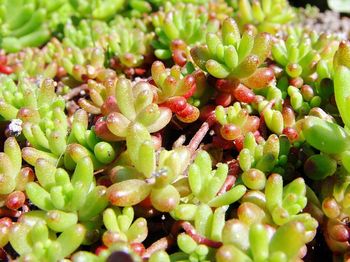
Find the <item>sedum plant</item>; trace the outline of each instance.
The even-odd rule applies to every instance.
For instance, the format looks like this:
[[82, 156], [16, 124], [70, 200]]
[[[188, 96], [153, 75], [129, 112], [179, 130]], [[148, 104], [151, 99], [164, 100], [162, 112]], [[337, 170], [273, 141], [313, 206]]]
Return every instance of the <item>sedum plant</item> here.
[[274, 167], [278, 164], [280, 155], [280, 143], [279, 138], [275, 135], [270, 135], [266, 141], [259, 141], [259, 144], [256, 143], [254, 135], [252, 133], [248, 133], [245, 138], [243, 144], [243, 148], [239, 154], [239, 163], [241, 168], [244, 172], [242, 176], [243, 181], [251, 184], [250, 188], [255, 187], [251, 189], [263, 189], [265, 182], [265, 177], [264, 172], [268, 172], [272, 171]]
[[146, 82], [142, 81], [133, 84], [129, 79], [122, 78], [117, 81], [115, 88], [115, 96], [110, 99], [112, 107], [109, 107], [110, 112], [107, 112], [106, 118], [100, 118], [95, 127], [96, 133], [99, 137], [112, 141], [123, 140], [126, 136], [128, 127], [136, 123], [142, 124], [151, 133], [157, 132], [167, 125], [171, 119], [172, 115], [171, 110], [165, 107], [162, 107], [153, 102], [154, 96], [154, 87]]
[[30, 200], [43, 211], [37, 211], [42, 212], [49, 228], [57, 232], [61, 232], [80, 221], [84, 222], [90, 220], [99, 214], [108, 204], [106, 196], [106, 188], [102, 186], [95, 186], [93, 179], [93, 166], [92, 162], [87, 156], [78, 161], [77, 165], [71, 178], [67, 172], [61, 168], [57, 168], [46, 160], [40, 158], [36, 161], [35, 170], [38, 180], [37, 182], [28, 183], [26, 187], [26, 192]]
[[347, 200], [348, 196], [347, 189], [349, 185], [349, 181], [347, 176], [347, 172], [339, 170], [335, 175], [326, 179], [328, 185], [328, 189], [324, 184], [322, 187], [322, 209], [326, 219], [325, 218], [326, 222], [324, 224], [324, 233], [325, 239], [330, 249], [334, 252], [342, 254], [348, 252], [347, 222], [346, 218], [348, 215], [348, 207]]
[[271, 36], [266, 33], [261, 33], [256, 36], [253, 30], [247, 29], [241, 36], [237, 23], [231, 18], [226, 18], [223, 22], [220, 33], [208, 33], [206, 37], [206, 45], [197, 46], [191, 49], [191, 55], [196, 65], [203, 70], [206, 71], [216, 78], [226, 78], [238, 80], [245, 79], [253, 75], [257, 70], [260, 65], [264, 62], [270, 51], [271, 43]]
[[[306, 243], [312, 240], [316, 233], [316, 229], [318, 225], [318, 221], [308, 213], [302, 211], [309, 202], [313, 204], [314, 193], [306, 186], [303, 178], [296, 178], [287, 185], [283, 186], [282, 176], [276, 173], [273, 173], [267, 178], [264, 192], [255, 189], [247, 191], [241, 200], [241, 205], [237, 211], [237, 215], [238, 219], [247, 224], [252, 225], [255, 223], [266, 223], [276, 228], [290, 222], [295, 221], [301, 222], [304, 226], [307, 232], [305, 235]], [[314, 203], [318, 204], [317, 201]]]
[[187, 99], [191, 97], [196, 90], [197, 86], [195, 76], [191, 74], [185, 75], [187, 76], [182, 76], [181, 69], [179, 66], [174, 66], [170, 69], [166, 69], [163, 63], [159, 61], [157, 61], [152, 64], [151, 73], [152, 71], [152, 78], [157, 88], [157, 103], [164, 106], [169, 108], [172, 112], [176, 114], [177, 118], [181, 121], [186, 123], [190, 123], [196, 121], [199, 116], [199, 109], [189, 103], [188, 103]]
[[31, 174], [31, 171], [25, 168], [22, 169], [22, 158], [21, 154], [20, 147], [14, 137], [10, 137], [5, 140], [4, 147], [4, 152], [0, 152], [0, 156], [1, 170], [0, 174], [1, 179], [0, 180], [0, 206], [12, 206], [11, 204], [17, 205], [16, 201], [13, 203], [9, 203], [8, 200], [11, 200], [12, 196], [16, 197], [15, 193], [11, 195], [11, 193], [16, 192], [21, 193], [24, 189], [27, 183], [33, 180], [33, 174]]
[[[187, 235], [183, 237], [184, 239], [183, 244], [184, 244], [182, 249], [185, 253], [189, 254], [196, 250], [198, 245], [194, 245], [190, 243], [195, 241], [199, 244], [208, 244], [209, 247], [213, 247], [217, 248], [222, 240], [222, 231], [225, 224], [225, 215], [227, 215], [228, 205], [222, 206], [213, 210], [211, 208], [208, 204], [203, 203], [199, 204], [181, 203], [171, 214], [175, 219], [179, 221], [184, 220], [191, 221], [192, 224], [185, 222], [183, 226]], [[185, 242], [191, 242], [188, 244], [194, 246], [191, 252], [187, 252], [190, 250], [184, 249]], [[188, 238], [192, 238], [192, 240]]]
[[0, 0], [0, 261], [148, 261], [152, 262], [189, 261], [237, 261], [282, 262], [322, 259], [326, 261], [348, 261], [350, 256], [349, 239], [349, 193], [350, 152], [349, 137], [350, 43], [342, 38], [346, 32], [322, 33], [319, 28], [346, 28], [347, 19], [343, 16], [334, 26], [327, 19], [332, 13], [317, 13], [317, 21], [309, 21], [314, 14], [290, 6], [286, 0], [189, 0], [177, 1], [149, 0], [62, 0], [56, 1], [40, 0]]
[[150, 44], [154, 37], [154, 33], [144, 33], [141, 29], [137, 28], [117, 28], [113, 29], [108, 38], [108, 50], [109, 54], [114, 56], [118, 59], [116, 66], [119, 66], [128, 68], [132, 68], [141, 66], [145, 61], [147, 57], [151, 54]]
[[[113, 205], [125, 207], [137, 204], [144, 200], [148, 197], [155, 209], [164, 212], [169, 212], [177, 206], [180, 200], [180, 194], [176, 186], [175, 182], [181, 178], [190, 161], [190, 151], [185, 147], [179, 147], [171, 151], [163, 150], [159, 152], [157, 157], [152, 139], [146, 128], [140, 124], [136, 123], [128, 127], [126, 137], [127, 150], [125, 155], [121, 156], [120, 162], [128, 161], [129, 165], [120, 166], [116, 168], [115, 183], [109, 187], [107, 192], [109, 200]], [[176, 165], [180, 160], [183, 164], [183, 166]], [[137, 190], [130, 190], [132, 188]]]
[[79, 224], [75, 224], [68, 228], [58, 235], [49, 229], [46, 223], [40, 217], [32, 216], [28, 214], [18, 223], [12, 227], [9, 235], [9, 239], [11, 244], [17, 253], [18, 252], [21, 256], [20, 261], [35, 261], [39, 260], [44, 261], [55, 261], [66, 258], [81, 245], [86, 231], [84, 227]]
[[18, 85], [9, 77], [2, 77], [1, 80], [1, 115], [4, 120], [9, 120], [17, 118], [17, 116], [23, 120], [32, 120], [37, 122], [46, 114], [55, 107], [64, 108], [64, 101], [55, 94], [55, 82], [50, 79], [42, 80], [39, 82], [40, 88], [37, 87], [37, 84], [27, 79], [23, 79]]
[[163, 60], [173, 58], [176, 64], [184, 65], [188, 56], [188, 48], [191, 48], [194, 44], [203, 43], [205, 34], [205, 32], [215, 32], [219, 25], [217, 20], [208, 20], [208, 16], [207, 12], [202, 12], [196, 5], [179, 3], [173, 6], [166, 6], [169, 10], [159, 11], [152, 19], [152, 21], [157, 37], [153, 43], [156, 57]]
[[226, 192], [219, 192], [224, 185], [227, 178], [228, 166], [223, 164], [219, 165], [215, 171], [211, 169], [211, 163], [210, 156], [205, 152], [199, 152], [193, 164], [189, 168], [189, 172], [188, 177], [189, 183], [193, 196], [199, 201], [203, 203], [207, 203], [210, 207], [218, 207], [231, 204], [241, 198], [247, 189], [242, 185], [238, 185], [233, 187]]
[[16, 79], [20, 79], [24, 78], [33, 77], [39, 75], [44, 78], [48, 78], [53, 79], [59, 71], [59, 64], [48, 54], [47, 50], [40, 49], [36, 48], [26, 48], [17, 53], [11, 54], [8, 57], [8, 64], [12, 66], [14, 72], [12, 72]]
[[315, 234], [315, 230], [317, 221], [308, 214], [302, 213], [301, 212], [305, 207], [307, 203], [306, 190], [305, 182], [302, 178], [298, 178], [294, 180], [287, 185], [283, 187], [283, 183], [281, 175], [276, 174], [272, 174], [267, 180], [265, 189], [266, 203], [266, 207], [269, 211], [275, 224], [279, 225], [283, 225], [289, 221], [302, 221], [309, 220], [309, 239], [311, 240]]
[[[245, 228], [244, 224], [240, 224], [241, 221], [229, 220], [225, 226], [223, 234], [228, 237], [224, 240], [224, 245], [218, 249], [216, 256], [216, 261], [225, 261], [233, 259], [237, 261], [275, 261], [275, 259], [281, 261], [292, 261], [296, 259], [303, 259], [299, 257], [300, 251], [305, 245], [304, 232], [305, 230], [303, 224], [299, 222], [290, 222], [280, 227], [275, 231], [271, 230], [268, 225], [264, 225], [259, 223], [253, 225], [249, 228]], [[240, 240], [245, 242], [240, 244], [231, 239], [230, 238], [230, 231], [235, 227], [241, 231], [240, 234], [244, 235], [244, 239]], [[246, 247], [242, 248], [245, 243]]]
[[219, 27], [219, 22], [215, 19], [209, 19], [209, 16], [207, 12], [203, 12], [199, 7], [191, 4], [179, 3], [173, 6], [169, 5], [166, 6], [164, 11], [159, 11], [152, 19], [152, 21], [157, 37], [153, 42], [153, 46], [155, 50], [154, 54], [159, 59], [165, 60], [168, 59], [173, 58], [175, 63], [181, 66], [185, 64], [189, 56], [189, 48], [196, 44], [203, 43], [205, 34], [204, 32], [215, 32]]
[[145, 218], [137, 218], [134, 222], [134, 211], [132, 207], [125, 207], [122, 209], [117, 207], [106, 209], [103, 213], [103, 218], [104, 224], [107, 230], [102, 236], [103, 242], [108, 247], [118, 242], [139, 243], [143, 242], [146, 238], [148, 233], [147, 222]]
[[153, 33], [147, 33], [145, 29], [145, 24], [139, 20], [128, 20], [121, 17], [117, 17], [109, 23], [88, 19], [81, 20], [76, 27], [71, 20], [67, 22], [64, 29], [65, 35], [63, 42], [65, 46], [86, 49], [97, 47], [103, 49], [105, 55], [114, 59], [113, 63], [113, 67], [119, 70], [126, 68], [131, 68], [139, 66], [144, 62], [146, 56], [148, 56], [151, 52], [150, 43], [154, 35]]
[[[348, 135], [344, 129], [337, 124], [315, 116], [309, 116], [302, 121], [303, 129], [302, 133], [305, 139], [309, 144], [322, 152], [330, 154], [340, 154], [344, 152], [348, 149]], [[343, 141], [343, 144], [338, 142]], [[319, 139], [322, 138], [322, 140]]]
[[118, 150], [118, 144], [113, 144], [103, 141], [97, 137], [96, 133], [94, 129], [88, 129], [88, 115], [86, 111], [81, 109], [77, 110], [73, 116], [70, 133], [66, 140], [68, 145], [64, 154], [63, 159], [64, 164], [67, 169], [71, 170], [75, 167], [77, 160], [82, 158], [88, 155], [94, 163], [94, 169], [102, 168], [101, 167], [114, 161]]
[[1, 4], [0, 21], [2, 21], [0, 32], [2, 38], [0, 46], [4, 51], [13, 53], [17, 52], [26, 47], [38, 47], [46, 43], [50, 39], [52, 31], [56, 29], [59, 24], [64, 23], [71, 11], [69, 6], [66, 0], [62, 0], [53, 2], [45, 0], [41, 1], [29, 0], [31, 1], [12, 1], [4, 0]]
[[79, 106], [87, 112], [87, 113], [99, 115], [100, 114], [106, 115], [111, 109], [115, 103], [115, 86], [117, 79], [108, 79], [108, 82], [104, 83], [100, 83], [94, 80], [90, 79], [87, 84], [87, 91], [89, 95], [89, 98], [81, 97], [78, 101]]
[[275, 60], [284, 67], [288, 75], [293, 78], [300, 76], [307, 77], [311, 75], [316, 69], [317, 64], [321, 58], [317, 51], [312, 49], [312, 44], [310, 39], [307, 35], [303, 35], [299, 40], [293, 37], [294, 36], [289, 36], [285, 41], [281, 40], [277, 40], [272, 49], [272, 53]]
[[184, 233], [182, 233], [178, 235], [177, 239], [177, 243], [181, 251], [184, 251], [181, 253], [176, 253], [171, 256], [171, 258], [180, 259], [180, 258], [185, 259], [187, 258], [190, 261], [209, 261], [210, 256], [209, 255], [209, 249], [206, 245], [198, 244], [194, 241], [191, 237]]
[[241, 103], [236, 102], [232, 106], [225, 108], [222, 106], [217, 106], [215, 110], [216, 121], [220, 124], [219, 131], [220, 129], [220, 134], [224, 139], [229, 141], [244, 137], [248, 132], [253, 132], [257, 131], [260, 122], [258, 117], [254, 116], [250, 116], [247, 110], [243, 109], [240, 104]]
[[294, 20], [295, 16], [295, 12], [286, 0], [269, 0], [265, 1], [237, 0], [237, 6], [238, 10], [235, 15], [239, 24], [242, 27], [247, 24], [252, 24], [256, 26], [259, 32], [268, 32], [274, 34], [280, 31], [284, 24], [287, 24]]
[[75, 26], [72, 20], [67, 21], [64, 26], [64, 34], [63, 43], [65, 46], [83, 48], [99, 46], [100, 47], [105, 47], [105, 43], [104, 39], [109, 32], [108, 24], [102, 21], [96, 20], [82, 19], [84, 20], [79, 21], [79, 24]]
[[334, 65], [335, 69], [334, 78], [334, 93], [340, 115], [346, 127], [350, 124], [349, 118], [346, 112], [349, 107], [347, 100], [348, 94], [348, 84], [347, 79], [349, 67], [349, 59], [348, 57], [350, 53], [350, 43], [344, 41], [339, 44], [339, 48], [336, 53], [334, 57]]
[[90, 18], [98, 20], [107, 20], [111, 19], [114, 15], [116, 13], [122, 9], [124, 4], [124, 0], [109, 0], [105, 1], [77, 0], [69, 0], [70, 4], [77, 13], [79, 16], [84, 17]]
[[82, 50], [75, 47], [64, 49], [63, 54], [64, 54], [59, 63], [63, 67], [67, 74], [77, 81], [82, 82], [91, 79], [100, 78], [109, 73], [104, 67], [105, 58], [105, 54], [102, 48], [98, 47], [84, 49]]

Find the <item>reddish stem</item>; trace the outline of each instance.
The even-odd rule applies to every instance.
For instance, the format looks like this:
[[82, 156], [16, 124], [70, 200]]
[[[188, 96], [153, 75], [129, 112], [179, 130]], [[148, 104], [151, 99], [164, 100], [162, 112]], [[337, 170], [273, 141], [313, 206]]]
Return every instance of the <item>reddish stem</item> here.
[[192, 224], [186, 221], [179, 221], [179, 226], [182, 227], [187, 234], [192, 237], [192, 239], [196, 241], [199, 244], [203, 244], [209, 247], [216, 248], [220, 248], [223, 244], [222, 242], [216, 241], [211, 240], [198, 234]]
[[144, 259], [148, 258], [155, 252], [159, 250], [165, 250], [169, 248], [171, 246], [175, 244], [175, 240], [181, 229], [182, 229], [194, 240], [199, 244], [202, 244], [208, 246], [208, 247], [217, 248], [221, 247], [223, 244], [222, 242], [214, 241], [202, 236], [197, 233], [193, 225], [190, 223], [186, 221], [178, 221], [173, 224], [170, 235], [162, 238], [153, 243], [152, 245], [147, 248], [143, 255]]
[[209, 129], [209, 124], [206, 122], [204, 122], [200, 128], [193, 137], [187, 147], [192, 153], [194, 153], [200, 144], [207, 133]]
[[67, 101], [72, 100], [74, 97], [80, 95], [80, 92], [88, 89], [88, 88], [87, 84], [83, 84], [79, 86], [72, 89], [65, 95], [62, 97]]
[[158, 240], [148, 247], [143, 254], [143, 259], [147, 259], [148, 258], [155, 252], [160, 250], [164, 250], [168, 248], [174, 244], [175, 242], [174, 238], [170, 236], [166, 236]]
[[232, 175], [228, 175], [225, 181], [225, 182], [219, 191], [217, 195], [219, 195], [223, 194], [231, 189], [234, 184], [235, 184], [236, 178], [236, 177]]
[[185, 135], [181, 135], [173, 144], [173, 148], [176, 148], [182, 146], [186, 140], [186, 136]]

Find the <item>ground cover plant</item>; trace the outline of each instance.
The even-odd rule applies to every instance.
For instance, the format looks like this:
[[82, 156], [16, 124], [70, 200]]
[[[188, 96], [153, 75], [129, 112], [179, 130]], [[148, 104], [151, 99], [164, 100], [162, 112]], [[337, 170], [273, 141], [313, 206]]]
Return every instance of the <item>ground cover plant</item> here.
[[[346, 18], [336, 20], [331, 32], [319, 17], [327, 17], [315, 7], [295, 8], [286, 0], [188, 0], [178, 1], [148, 0], [0, 0], [0, 261], [53, 262], [148, 261], [152, 262], [183, 261], [291, 262], [302, 261], [350, 261], [350, 43], [349, 39], [350, 24]], [[336, 7], [340, 8], [347, 1], [337, 1]]]

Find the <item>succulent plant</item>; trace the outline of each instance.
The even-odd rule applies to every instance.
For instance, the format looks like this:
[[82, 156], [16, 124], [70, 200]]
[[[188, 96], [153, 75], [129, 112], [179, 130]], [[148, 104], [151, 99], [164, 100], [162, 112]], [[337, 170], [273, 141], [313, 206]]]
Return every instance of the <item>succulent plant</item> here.
[[347, 196], [346, 190], [349, 183], [345, 172], [340, 171], [334, 176], [326, 179], [330, 188], [322, 187], [323, 198], [322, 205], [322, 209], [325, 216], [327, 218], [325, 224], [324, 222], [325, 229], [324, 233], [325, 239], [328, 245], [333, 252], [338, 252], [341, 254], [348, 252], [348, 237], [345, 231], [347, 230], [347, 219], [348, 215]]
[[143, 242], [146, 238], [148, 233], [147, 222], [145, 218], [137, 218], [134, 222], [134, 211], [132, 207], [125, 207], [121, 209], [117, 207], [106, 209], [103, 213], [103, 218], [104, 224], [107, 230], [102, 237], [104, 245], [108, 247], [118, 242], [139, 243]]
[[86, 0], [69, 0], [70, 3], [79, 16], [99, 20], [108, 20], [112, 18], [115, 14], [116, 13], [122, 9], [124, 4], [124, 0], [116, 0], [98, 1], [92, 0], [94, 1]]
[[151, 13], [151, 12], [153, 8], [151, 2], [152, 1], [134, 0], [130, 0], [132, 1], [128, 1], [125, 13], [126, 16], [137, 17], [141, 17], [142, 15]]
[[195, 107], [187, 102], [186, 99], [190, 98], [194, 94], [196, 90], [196, 81], [195, 76], [191, 74], [184, 76], [182, 76], [180, 67], [176, 65], [170, 69], [166, 69], [163, 63], [159, 61], [157, 61], [152, 64], [151, 73], [152, 71], [152, 78], [157, 88], [157, 103], [166, 107], [176, 114], [177, 118], [181, 121], [187, 123], [193, 122], [197, 120], [199, 116], [199, 110]]
[[240, 139], [244, 138], [245, 134], [249, 132], [254, 133], [258, 129], [260, 121], [259, 117], [249, 115], [248, 111], [241, 107], [240, 103], [236, 102], [232, 106], [225, 108], [221, 106], [216, 106], [215, 113], [216, 119], [220, 125], [219, 130], [220, 130], [220, 134], [224, 139], [229, 141], [234, 140], [240, 138]]
[[219, 192], [224, 185], [227, 178], [228, 166], [223, 164], [219, 165], [215, 171], [212, 171], [211, 166], [211, 162], [209, 154], [205, 152], [199, 152], [196, 157], [194, 162], [189, 168], [189, 173], [188, 175], [189, 183], [193, 196], [203, 203], [207, 203], [210, 207], [218, 207], [227, 205], [231, 204], [241, 198], [247, 189], [242, 185], [238, 185], [231, 188], [226, 192]]
[[[115, 56], [117, 59], [117, 67], [120, 66], [128, 68], [132, 68], [137, 67], [143, 64], [146, 57], [151, 55], [151, 42], [154, 37], [154, 33], [144, 33], [141, 29], [137, 28], [117, 28], [112, 30], [109, 36], [108, 47], [109, 54]], [[119, 62], [122, 65], [118, 65]]]
[[252, 30], [248, 29], [241, 35], [237, 23], [231, 18], [226, 18], [223, 22], [220, 34], [208, 33], [206, 37], [206, 44], [196, 46], [191, 49], [191, 55], [196, 65], [203, 70], [208, 72], [213, 76], [220, 79], [225, 78], [236, 80], [246, 79], [252, 76], [254, 73], [259, 72], [258, 67], [265, 61], [270, 51], [272, 37], [266, 33], [255, 34]]
[[[302, 121], [303, 128], [302, 133], [305, 139], [309, 144], [322, 152], [330, 154], [340, 154], [346, 151], [349, 147], [347, 139], [348, 135], [344, 129], [337, 124], [315, 116], [309, 116]], [[342, 144], [338, 142], [343, 141]]]
[[[243, 148], [239, 154], [239, 163], [241, 168], [244, 172], [242, 175], [243, 182], [252, 185], [247, 187], [249, 187], [252, 189], [263, 189], [266, 181], [265, 177], [264, 172], [268, 172], [272, 171], [274, 167], [278, 164], [280, 155], [280, 142], [278, 137], [274, 134], [270, 135], [266, 141], [260, 140], [258, 145], [255, 141], [255, 137], [252, 133], [248, 133], [244, 140]], [[287, 155], [281, 155], [285, 157]]]
[[118, 16], [109, 23], [104, 22], [102, 21], [85, 19], [81, 20], [76, 27], [71, 20], [67, 22], [64, 29], [65, 38], [62, 40], [66, 47], [89, 48], [98, 48], [103, 49], [103, 53], [107, 56], [115, 59], [113, 67], [119, 70], [124, 69], [123, 67], [130, 68], [140, 66], [144, 61], [144, 57], [150, 55], [151, 51], [150, 43], [153, 38], [154, 33], [146, 33], [145, 26], [141, 20], [134, 20], [128, 19]]
[[[216, 257], [216, 261], [225, 261], [234, 259], [238, 261], [254, 261], [259, 260], [268, 261], [281, 260], [290, 261], [294, 259], [301, 259], [300, 254], [306, 242], [304, 238], [305, 230], [303, 224], [299, 222], [290, 222], [280, 227], [274, 231], [267, 225], [257, 223], [248, 227], [238, 220], [238, 221], [233, 219], [226, 222], [223, 234], [228, 236], [224, 241], [224, 245], [217, 250]], [[231, 239], [229, 234], [237, 231], [242, 235], [241, 239]], [[294, 243], [289, 245], [286, 243]]]
[[[126, 131], [126, 135], [127, 155], [120, 159], [118, 163], [123, 162], [125, 158], [129, 160], [130, 165], [117, 166], [113, 174], [115, 183], [109, 187], [107, 192], [110, 202], [114, 205], [123, 207], [137, 204], [149, 197], [152, 204], [157, 210], [164, 212], [168, 212], [174, 209], [180, 201], [180, 193], [173, 183], [183, 177], [183, 174], [189, 163], [190, 157], [190, 151], [184, 147], [179, 147], [171, 151], [163, 150], [158, 153], [159, 158], [157, 159], [153, 141], [146, 128], [140, 124], [135, 123], [129, 126]], [[183, 162], [183, 166], [176, 166], [179, 161]], [[138, 190], [129, 190], [132, 188]]]
[[113, 103], [115, 103], [115, 86], [117, 79], [109, 79], [105, 84], [101, 83], [94, 81], [96, 80], [89, 79], [87, 83], [87, 91], [89, 95], [89, 98], [81, 97], [78, 101], [79, 106], [87, 112], [91, 114], [95, 114], [97, 115], [101, 114], [106, 115], [110, 109]]
[[64, 35], [63, 42], [65, 46], [72, 47], [84, 48], [89, 47], [105, 47], [105, 43], [104, 39], [109, 32], [109, 28], [107, 23], [102, 21], [96, 20], [82, 19], [84, 20], [79, 21], [79, 24], [75, 26], [72, 20], [67, 21], [64, 26]]
[[259, 32], [268, 32], [273, 34], [279, 32], [284, 24], [291, 22], [295, 17], [295, 13], [293, 9], [286, 0], [270, 0], [264, 1], [256, 0], [258, 1], [244, 0], [237, 0], [237, 11], [235, 15], [239, 24], [242, 27], [247, 24], [252, 24], [256, 26]]
[[61, 232], [73, 225], [78, 221], [87, 221], [98, 215], [108, 204], [106, 196], [106, 188], [102, 186], [94, 186], [93, 181], [93, 164], [89, 157], [84, 157], [79, 160], [71, 178], [65, 170], [61, 168], [57, 168], [51, 163], [45, 159], [40, 158], [36, 161], [35, 170], [39, 182], [32, 182], [27, 184], [26, 188], [26, 192], [29, 198], [32, 202], [46, 213], [46, 222], [50, 229]]
[[[194, 225], [187, 222], [184, 226], [186, 234], [185, 240], [189, 237], [194, 238], [190, 242], [195, 241], [199, 244], [208, 244], [210, 243], [209, 247], [213, 247], [217, 248], [221, 245], [220, 241], [222, 241], [222, 230], [225, 224], [225, 216], [228, 209], [228, 205], [221, 206], [213, 211], [209, 205], [203, 203], [197, 204], [182, 203], [171, 213], [174, 218], [179, 221], [184, 220], [191, 221]], [[190, 229], [193, 227], [192, 231]]]
[[183, 64], [182, 60], [185, 60], [189, 56], [188, 51], [193, 45], [203, 43], [204, 41], [205, 32], [215, 32], [219, 25], [217, 20], [209, 20], [209, 16], [206, 12], [202, 12], [196, 5], [178, 3], [180, 4], [169, 7], [170, 10], [160, 11], [152, 18], [153, 26], [155, 27], [155, 31], [158, 37], [156, 39], [153, 43], [156, 57], [163, 60], [170, 59], [172, 56], [176, 64], [184, 65]]
[[293, 116], [289, 116], [288, 120], [286, 114], [284, 117], [283, 112], [282, 101], [283, 101], [282, 96], [282, 92], [278, 88], [270, 87], [267, 90], [266, 97], [260, 96], [257, 97], [252, 105], [254, 109], [258, 111], [262, 117], [267, 127], [276, 134], [280, 134], [284, 131], [285, 123], [283, 122], [288, 121], [287, 125], [292, 124], [288, 122], [293, 122]]
[[[4, 120], [15, 119], [21, 123], [18, 128], [19, 134], [22, 132], [25, 138], [30, 142], [33, 147], [23, 151], [23, 157], [27, 162], [32, 163], [32, 159], [37, 154], [44, 154], [52, 161], [60, 157], [65, 150], [66, 144], [66, 137], [68, 130], [68, 125], [66, 116], [64, 112], [65, 105], [63, 99], [55, 94], [55, 82], [49, 79], [43, 80], [39, 83], [40, 87], [27, 79], [23, 79], [19, 84], [18, 89], [14, 82], [10, 79], [4, 79], [5, 88], [3, 92], [8, 97], [1, 101], [4, 112], [10, 113], [13, 115], [6, 115], [2, 114]], [[36, 152], [29, 153], [34, 150]]]
[[188, 260], [197, 261], [208, 261], [209, 259], [209, 248], [205, 245], [201, 244], [197, 244], [191, 237], [184, 233], [182, 233], [178, 235], [177, 239], [177, 243], [181, 251], [183, 251], [181, 255], [181, 253], [172, 255], [173, 258], [178, 258], [182, 257], [184, 259], [187, 257]]
[[272, 52], [274, 59], [285, 68], [286, 72], [290, 77], [295, 78], [299, 76], [307, 77], [314, 73], [316, 69], [317, 64], [321, 58], [317, 51], [312, 49], [311, 41], [307, 35], [303, 35], [303, 37], [299, 40], [292, 36], [290, 36], [285, 40], [279, 40], [273, 45]]
[[153, 133], [158, 131], [168, 124], [172, 117], [171, 110], [165, 107], [162, 107], [153, 102], [154, 98], [154, 88], [146, 82], [142, 81], [133, 84], [129, 79], [122, 78], [117, 81], [115, 88], [115, 96], [107, 98], [106, 102], [110, 102], [107, 113], [105, 118], [100, 118], [96, 124], [95, 129], [97, 135], [102, 138], [109, 140], [124, 140], [127, 133], [127, 129], [135, 123], [139, 123], [145, 126], [149, 132]]
[[58, 25], [68, 19], [67, 15], [69, 15], [69, 6], [65, 0], [55, 1], [54, 3], [50, 1], [21, 1], [23, 0], [15, 1], [9, 1], [2, 1], [1, 8], [1, 13], [0, 20], [2, 21], [1, 32], [2, 40], [0, 46], [7, 52], [17, 52], [26, 47], [37, 47], [46, 43], [50, 38], [51, 34], [51, 30], [55, 30]]
[[350, 42], [341, 42], [337, 51], [334, 58], [335, 73], [334, 74], [334, 91], [335, 97], [338, 107], [339, 112], [345, 125], [349, 127], [350, 120], [346, 112], [349, 106], [347, 100], [348, 95], [347, 94], [348, 87], [347, 78], [347, 73], [349, 69], [349, 65], [348, 56], [350, 52]]
[[68, 75], [72, 77], [79, 82], [83, 82], [89, 79], [102, 78], [106, 75], [110, 75], [110, 71], [104, 67], [105, 58], [105, 54], [102, 48], [100, 47], [83, 49], [83, 50], [74, 47], [72, 48], [66, 48], [63, 52], [63, 57], [61, 57], [60, 65], [64, 68]]
[[43, 118], [56, 107], [64, 110], [64, 103], [63, 99], [57, 96], [55, 92], [55, 83], [52, 79], [39, 80], [40, 89], [37, 85], [38, 84], [26, 79], [21, 80], [17, 87], [15, 83], [10, 77], [1, 77], [2, 84], [1, 87], [1, 105], [2, 111], [1, 115], [4, 120], [9, 120], [19, 118], [23, 121], [32, 121], [38, 123], [42, 117]]
[[86, 231], [84, 227], [79, 224], [75, 224], [68, 228], [58, 235], [54, 232], [50, 230], [44, 220], [39, 216], [28, 214], [22, 218], [21, 222], [15, 224], [11, 229], [9, 236], [9, 240], [14, 249], [21, 255], [21, 261], [29, 260], [32, 261], [38, 260], [47, 261], [55, 261], [67, 257], [81, 245]]
[[89, 156], [93, 162], [95, 170], [100, 168], [105, 165], [109, 164], [115, 160], [118, 150], [118, 144], [105, 142], [98, 138], [94, 129], [88, 129], [88, 115], [86, 111], [81, 109], [76, 111], [73, 117], [70, 133], [67, 139], [67, 144], [70, 144], [66, 148], [66, 150], [63, 158], [64, 164], [66, 168], [72, 170], [76, 165], [77, 160], [86, 156]]
[[53, 79], [57, 75], [59, 70], [59, 66], [57, 62], [47, 51], [47, 49], [30, 48], [26, 48], [17, 53], [10, 54], [8, 57], [8, 66], [10, 67], [17, 79], [32, 77], [39, 75], [44, 78], [48, 78]]
[[[16, 190], [23, 191], [25, 187], [27, 182], [33, 181], [33, 175], [28, 169], [24, 168], [22, 170], [22, 158], [19, 145], [14, 137], [9, 137], [11, 138], [7, 138], [4, 144], [4, 152], [0, 153], [1, 170], [0, 175], [1, 173], [0, 193], [1, 197], [0, 206], [8, 205], [10, 206], [7, 200], [11, 200], [10, 194]], [[13, 203], [12, 204], [16, 205], [19, 203]]]
[[[321, 259], [338, 261], [349, 260], [349, 203], [350, 143], [349, 135], [350, 45], [340, 32], [322, 33], [319, 29], [323, 14], [311, 7], [301, 10], [290, 6], [286, 0], [149, 0], [71, 0], [47, 1], [0, 0], [0, 261], [147, 261], [154, 262], [187, 261], [236, 261], [283, 262]], [[346, 18], [342, 18], [341, 27], [346, 31]]]

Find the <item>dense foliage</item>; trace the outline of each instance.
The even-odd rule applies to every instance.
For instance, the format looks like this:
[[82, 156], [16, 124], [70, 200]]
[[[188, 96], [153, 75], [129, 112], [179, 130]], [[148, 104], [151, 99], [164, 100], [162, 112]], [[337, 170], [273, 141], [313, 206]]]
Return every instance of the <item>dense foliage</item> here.
[[0, 260], [33, 261], [148, 261], [152, 262], [183, 261], [291, 262], [316, 259], [314, 253], [328, 250], [334, 261], [348, 260], [350, 256], [350, 43], [341, 32], [325, 33], [304, 27], [305, 11], [290, 6], [287, 0], [189, 0], [177, 1], [149, 0], [0, 0]]

